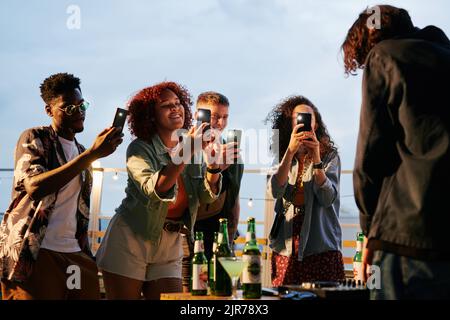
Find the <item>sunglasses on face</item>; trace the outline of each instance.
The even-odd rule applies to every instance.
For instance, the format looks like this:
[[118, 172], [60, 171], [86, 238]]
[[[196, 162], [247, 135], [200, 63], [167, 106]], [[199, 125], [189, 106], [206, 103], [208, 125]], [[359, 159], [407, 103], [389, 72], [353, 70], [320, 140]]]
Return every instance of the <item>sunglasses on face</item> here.
[[84, 101], [77, 105], [70, 105], [63, 107], [59, 107], [58, 109], [64, 112], [69, 116], [76, 112], [78, 110], [81, 112], [85, 112], [89, 107], [90, 106], [89, 102], [85, 101]]

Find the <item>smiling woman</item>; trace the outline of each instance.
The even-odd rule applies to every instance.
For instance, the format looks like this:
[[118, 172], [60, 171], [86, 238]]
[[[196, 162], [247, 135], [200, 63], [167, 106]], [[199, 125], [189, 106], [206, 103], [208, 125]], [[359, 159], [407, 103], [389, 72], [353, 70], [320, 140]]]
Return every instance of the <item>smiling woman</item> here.
[[[181, 262], [183, 257], [182, 242], [182, 234], [193, 234], [193, 228], [199, 204], [212, 202], [216, 199], [221, 187], [221, 173], [202, 173], [201, 164], [174, 163], [172, 150], [177, 150], [177, 146], [185, 143], [190, 147], [190, 141], [201, 139], [206, 123], [196, 128], [191, 128], [190, 95], [186, 89], [173, 82], [165, 82], [140, 90], [129, 102], [129, 119], [130, 131], [137, 137], [127, 148], [127, 162], [128, 184], [125, 190], [126, 196], [109, 225], [97, 254], [97, 262], [103, 273], [107, 299], [139, 299], [142, 295], [147, 299], [159, 299], [161, 292], [178, 292], [182, 290], [181, 273]], [[183, 143], [172, 139], [174, 133], [181, 128], [190, 129]]]

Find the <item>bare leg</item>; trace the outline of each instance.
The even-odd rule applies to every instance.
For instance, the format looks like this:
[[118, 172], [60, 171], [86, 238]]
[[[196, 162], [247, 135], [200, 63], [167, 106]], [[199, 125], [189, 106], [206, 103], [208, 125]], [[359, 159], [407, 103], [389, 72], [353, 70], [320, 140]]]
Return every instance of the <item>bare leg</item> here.
[[150, 300], [160, 300], [160, 293], [169, 293], [182, 292], [182, 278], [162, 278], [154, 281], [145, 282], [143, 286], [143, 292], [145, 299]]
[[111, 300], [141, 300], [142, 298], [141, 292], [144, 282], [116, 274], [102, 271], [104, 282], [106, 294], [106, 299]]

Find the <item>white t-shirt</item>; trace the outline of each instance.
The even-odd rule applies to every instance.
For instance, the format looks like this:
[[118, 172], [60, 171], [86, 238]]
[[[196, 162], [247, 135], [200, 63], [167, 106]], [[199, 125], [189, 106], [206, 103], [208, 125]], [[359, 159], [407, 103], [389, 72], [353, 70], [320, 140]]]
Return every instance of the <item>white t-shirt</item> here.
[[[59, 190], [54, 209], [50, 217], [47, 229], [41, 247], [50, 250], [65, 253], [70, 253], [82, 251], [75, 236], [77, 228], [77, 222], [76, 215], [78, 204], [78, 199], [81, 189], [81, 180], [79, 175], [78, 175]], [[75, 142], [58, 137], [63, 149], [67, 161], [70, 161], [79, 155], [79, 152]]]

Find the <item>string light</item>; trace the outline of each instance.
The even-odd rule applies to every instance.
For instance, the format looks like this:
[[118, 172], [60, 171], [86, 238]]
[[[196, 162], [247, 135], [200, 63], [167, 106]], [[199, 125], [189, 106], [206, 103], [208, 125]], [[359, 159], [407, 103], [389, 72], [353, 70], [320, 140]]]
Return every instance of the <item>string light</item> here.
[[[241, 200], [246, 200], [248, 201], [248, 205], [250, 208], [253, 204], [253, 201], [276, 201], [276, 199], [266, 198], [255, 198], [249, 197], [251, 198], [245, 197], [240, 197]], [[340, 198], [349, 198], [354, 197], [354, 195], [341, 195]]]
[[118, 172], [116, 171], [112, 178], [113, 180], [117, 181], [119, 179]]

